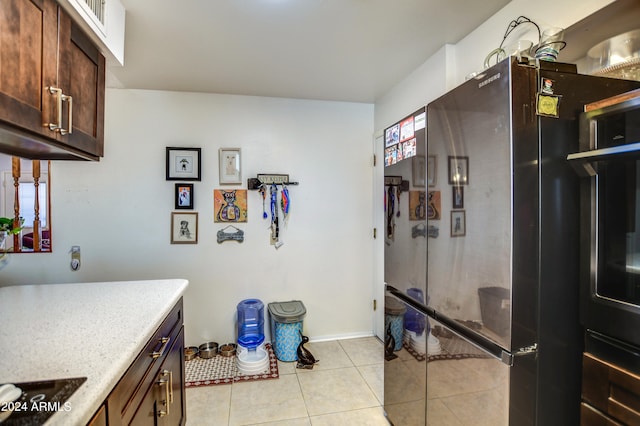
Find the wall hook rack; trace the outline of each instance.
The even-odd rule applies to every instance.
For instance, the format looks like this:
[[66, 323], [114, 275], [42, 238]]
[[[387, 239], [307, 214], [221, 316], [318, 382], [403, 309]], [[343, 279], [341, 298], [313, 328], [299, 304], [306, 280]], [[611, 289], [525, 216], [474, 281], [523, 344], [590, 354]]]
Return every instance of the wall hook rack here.
[[247, 186], [248, 190], [257, 190], [263, 185], [269, 185], [273, 184], [280, 185], [298, 185], [300, 182], [294, 182], [289, 180], [289, 174], [258, 174], [256, 178], [248, 178], [247, 182]]
[[384, 185], [387, 186], [395, 186], [400, 188], [400, 190], [404, 192], [409, 191], [410, 186], [409, 185], [409, 181], [407, 180], [403, 180], [402, 176], [385, 176], [384, 179]]

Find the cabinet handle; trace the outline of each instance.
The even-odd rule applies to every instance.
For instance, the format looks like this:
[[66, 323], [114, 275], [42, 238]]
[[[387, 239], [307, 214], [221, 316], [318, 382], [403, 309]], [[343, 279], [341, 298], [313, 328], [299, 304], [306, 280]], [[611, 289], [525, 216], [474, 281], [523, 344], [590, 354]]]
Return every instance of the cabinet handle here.
[[163, 337], [158, 341], [162, 344], [158, 351], [154, 351], [149, 355], [154, 359], [156, 359], [161, 357], [168, 346], [170, 341], [170, 337]]
[[[170, 415], [170, 405], [172, 396], [170, 395], [171, 379], [170, 375], [170, 380], [160, 379], [157, 382], [159, 386], [165, 386], [165, 400], [163, 401], [166, 408], [166, 410], [160, 410], [158, 413], [158, 417], [162, 417]], [[166, 370], [162, 372], [162, 376], [166, 375]]]
[[173, 394], [173, 376], [172, 371], [167, 370], [163, 370], [163, 375], [166, 376], [168, 375], [169, 377], [169, 402], [172, 403], [173, 403], [174, 399]]
[[63, 94], [61, 97], [62, 101], [67, 101], [69, 106], [68, 111], [68, 127], [67, 129], [61, 128], [59, 130], [62, 135], [69, 134], [73, 133], [72, 132], [72, 127], [73, 105], [73, 101], [72, 96], [66, 95]]
[[62, 89], [54, 87], [48, 87], [49, 93], [55, 96], [56, 98], [57, 118], [56, 123], [48, 123], [47, 125], [51, 131], [57, 131], [61, 128], [62, 124]]
[[[73, 105], [72, 97], [68, 95], [64, 95], [61, 88], [52, 87], [48, 87], [49, 92], [56, 97], [56, 106], [57, 110], [56, 123], [50, 123], [46, 124], [50, 130], [58, 132], [63, 135], [70, 134], [72, 133], [72, 122], [73, 108], [72, 103]], [[68, 129], [64, 129], [62, 126], [62, 118], [63, 102], [68, 102], [69, 106], [68, 117]]]
[[166, 399], [164, 400], [164, 404], [166, 408], [166, 410], [159, 410], [158, 413], [158, 417], [163, 417], [169, 415], [169, 409], [170, 411], [169, 404], [168, 382], [168, 381], [163, 379], [159, 379], [157, 383], [160, 386], [165, 386], [165, 395]]

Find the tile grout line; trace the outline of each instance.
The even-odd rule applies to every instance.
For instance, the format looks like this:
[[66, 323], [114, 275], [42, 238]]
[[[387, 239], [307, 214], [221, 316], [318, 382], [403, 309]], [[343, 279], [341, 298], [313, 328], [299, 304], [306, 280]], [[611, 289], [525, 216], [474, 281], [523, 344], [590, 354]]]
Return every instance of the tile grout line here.
[[[363, 374], [361, 370], [360, 371], [360, 367], [356, 366], [356, 371], [357, 369], [358, 373], [373, 395], [378, 404], [377, 406], [382, 406], [383, 402], [379, 400], [379, 399], [375, 391], [372, 387], [372, 386]], [[363, 367], [368, 367], [377, 364], [370, 364]]]
[[[372, 386], [363, 374], [360, 367], [365, 367], [379, 364], [378, 363], [366, 364], [361, 365], [357, 365], [354, 360], [353, 360], [344, 346], [343, 346], [341, 341], [338, 341], [343, 350], [347, 355], [356, 369], [356, 370], [378, 403], [377, 407], [383, 406], [383, 402], [379, 400], [377, 395], [375, 391]], [[381, 342], [377, 336], [374, 336], [378, 342]]]
[[307, 416], [306, 416], [309, 421], [309, 423], [313, 423], [311, 421], [311, 417], [309, 412], [309, 408], [307, 402], [307, 398], [305, 397], [305, 393], [301, 383], [300, 382], [300, 377], [297, 371], [297, 368], [294, 368], [294, 373], [296, 377], [296, 381], [298, 384], [304, 405]]

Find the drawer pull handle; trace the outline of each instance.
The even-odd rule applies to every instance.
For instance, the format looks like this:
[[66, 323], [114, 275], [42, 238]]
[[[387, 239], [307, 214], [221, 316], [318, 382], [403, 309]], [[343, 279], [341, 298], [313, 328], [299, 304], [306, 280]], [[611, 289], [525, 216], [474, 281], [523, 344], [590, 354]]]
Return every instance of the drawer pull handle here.
[[[160, 378], [157, 382], [159, 386], [165, 386], [165, 399], [163, 402], [166, 408], [166, 410], [159, 410], [158, 413], [158, 417], [164, 417], [169, 415], [170, 413], [170, 395], [169, 391], [170, 385], [169, 380], [161, 379]], [[164, 376], [164, 371], [163, 374]]]
[[164, 376], [168, 375], [169, 377], [169, 383], [168, 387], [169, 391], [169, 402], [172, 404], [174, 400], [173, 391], [173, 376], [172, 372], [173, 371], [163, 370], [163, 374]]
[[170, 337], [163, 337], [158, 341], [162, 344], [158, 351], [154, 351], [149, 355], [154, 359], [156, 359], [161, 357], [168, 346], [170, 341]]

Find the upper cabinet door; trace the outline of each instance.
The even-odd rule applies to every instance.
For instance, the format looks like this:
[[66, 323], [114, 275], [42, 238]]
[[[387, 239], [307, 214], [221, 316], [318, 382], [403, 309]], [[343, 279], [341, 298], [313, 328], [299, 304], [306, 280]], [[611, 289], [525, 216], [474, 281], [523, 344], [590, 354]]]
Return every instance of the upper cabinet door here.
[[55, 137], [55, 132], [49, 129], [50, 115], [54, 113], [51, 95], [47, 87], [57, 87], [56, 70], [57, 42], [57, 5], [52, 0], [1, 0], [0, 5], [0, 77], [0, 121], [49, 137]]
[[12, 136], [1, 141], [5, 146], [4, 152], [29, 158], [76, 158], [97, 159], [103, 155], [105, 74], [105, 59], [93, 42], [73, 22], [68, 14], [53, 0], [0, 0], [0, 107], [0, 130], [11, 132]]
[[98, 49], [83, 31], [60, 8], [60, 29], [59, 66], [58, 73], [60, 86], [68, 100], [64, 101], [63, 128], [72, 129], [71, 133], [59, 132], [58, 139], [73, 148], [98, 156], [103, 156], [104, 120], [105, 68], [105, 59]]

